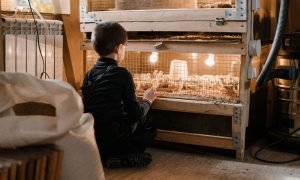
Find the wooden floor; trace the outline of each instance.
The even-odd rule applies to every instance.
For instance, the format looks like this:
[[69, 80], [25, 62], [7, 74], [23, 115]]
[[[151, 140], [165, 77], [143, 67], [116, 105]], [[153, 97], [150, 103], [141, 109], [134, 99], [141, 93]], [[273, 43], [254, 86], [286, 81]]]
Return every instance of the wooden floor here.
[[[158, 148], [151, 148], [147, 151], [152, 154], [153, 160], [149, 166], [145, 168], [110, 169], [105, 169], [105, 173], [107, 180], [300, 180], [300, 162], [298, 161], [293, 163], [281, 164], [280, 165], [263, 163], [254, 159], [251, 155], [251, 151], [254, 151], [258, 148], [254, 146], [246, 153], [246, 157], [244, 161], [238, 161], [232, 157], [224, 156], [208, 153], [198, 153]], [[266, 152], [260, 154], [264, 157], [271, 158], [271, 160], [276, 160], [279, 156], [283, 156], [278, 159], [294, 158], [290, 154], [286, 156], [276, 152]]]

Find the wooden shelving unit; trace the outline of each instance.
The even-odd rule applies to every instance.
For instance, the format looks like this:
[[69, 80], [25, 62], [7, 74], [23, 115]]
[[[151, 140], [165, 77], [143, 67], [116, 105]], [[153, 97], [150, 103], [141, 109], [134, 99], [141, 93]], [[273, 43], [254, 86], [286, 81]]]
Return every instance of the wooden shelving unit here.
[[[235, 8], [197, 9], [141, 10], [96, 11], [88, 12], [88, 0], [81, 0], [80, 5], [80, 12], [81, 32], [86, 33], [91, 33], [98, 22], [106, 20], [118, 21], [127, 31], [132, 32], [140, 31], [179, 32], [203, 32], [226, 33], [237, 33], [241, 34], [241, 41], [237, 42], [213, 42], [187, 41], [144, 40], [135, 40], [129, 39], [128, 51], [135, 51], [179, 52], [215, 53], [228, 54], [238, 54], [241, 58], [240, 71], [239, 104], [217, 103], [211, 103], [203, 101], [185, 100], [180, 99], [158, 98], [153, 105], [153, 109], [181, 112], [228, 116], [232, 118], [231, 125], [232, 133], [232, 137], [225, 137], [194, 133], [181, 132], [165, 130], [159, 130], [157, 139], [165, 141], [189, 144], [193, 144], [235, 150], [237, 159], [244, 159], [245, 143], [245, 135], [249, 117], [250, 91], [250, 82], [251, 78], [248, 74], [251, 67], [251, 60], [253, 55], [249, 54], [249, 42], [253, 39], [252, 34], [252, 23], [253, 19], [252, 12], [254, 8], [252, 0], [236, 0]], [[93, 48], [87, 40], [82, 43], [82, 50], [89, 50]], [[163, 48], [156, 48], [157, 43], [163, 44]]]

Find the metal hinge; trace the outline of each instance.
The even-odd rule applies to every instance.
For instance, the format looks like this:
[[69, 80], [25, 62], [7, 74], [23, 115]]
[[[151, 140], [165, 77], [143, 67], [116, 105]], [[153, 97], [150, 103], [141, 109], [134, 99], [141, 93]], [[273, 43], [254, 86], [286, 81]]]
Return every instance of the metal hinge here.
[[232, 123], [235, 124], [240, 124], [241, 122], [241, 108], [239, 107], [234, 107], [233, 110]]
[[236, 3], [235, 8], [229, 8], [225, 10], [225, 16], [226, 20], [247, 20], [247, 0], [236, 0]]
[[87, 2], [86, 0], [80, 0], [80, 20], [81, 24], [83, 22], [94, 22], [95, 16], [95, 14], [93, 13], [88, 13], [88, 9]]

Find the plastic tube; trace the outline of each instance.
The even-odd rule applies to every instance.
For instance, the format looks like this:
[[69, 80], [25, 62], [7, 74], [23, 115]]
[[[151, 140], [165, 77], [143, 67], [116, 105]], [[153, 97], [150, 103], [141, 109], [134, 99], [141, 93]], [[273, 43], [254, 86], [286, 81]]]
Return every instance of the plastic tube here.
[[274, 39], [270, 53], [269, 53], [265, 64], [263, 68], [256, 81], [257, 86], [259, 87], [265, 84], [269, 79], [269, 75], [273, 64], [276, 60], [278, 53], [282, 45], [284, 33], [285, 33], [285, 28], [287, 23], [289, 6], [289, 0], [281, 0], [280, 4], [280, 8], [278, 22]]

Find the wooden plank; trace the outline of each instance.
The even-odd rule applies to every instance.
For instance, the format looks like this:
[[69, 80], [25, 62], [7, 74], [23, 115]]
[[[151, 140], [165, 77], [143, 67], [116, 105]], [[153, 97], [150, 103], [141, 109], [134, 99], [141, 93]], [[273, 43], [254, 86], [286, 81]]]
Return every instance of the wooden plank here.
[[[195, 53], [193, 52], [202, 53], [210, 53], [231, 54], [239, 54], [244, 55], [246, 54], [245, 47], [246, 45], [239, 43], [221, 43], [199, 42], [195, 42], [197, 41], [191, 42], [175, 42], [167, 41], [169, 42], [163, 41], [133, 41], [129, 40], [128, 42], [127, 51], [146, 51], [151, 52], [155, 51], [166, 52], [178, 52]], [[84, 50], [93, 50], [92, 44], [89, 42], [82, 42], [81, 45], [81, 49]], [[158, 49], [155, 48], [155, 44], [163, 42], [163, 47]]]
[[79, 89], [82, 84], [83, 78], [82, 74], [84, 73], [83, 70], [83, 53], [80, 49], [80, 44], [83, 38], [83, 36], [81, 32], [80, 33], [79, 14], [79, 0], [72, 0], [71, 10], [71, 14], [69, 15], [58, 15], [57, 14], [56, 19], [62, 20], [64, 24], [64, 33], [63, 54], [63, 58], [65, 70], [66, 79], [75, 89]]
[[[240, 122], [238, 123], [232, 123], [232, 134], [237, 136], [235, 137], [239, 143], [238, 142], [239, 147], [237, 149], [236, 153], [236, 157], [239, 159], [244, 159], [245, 147], [246, 132], [246, 128], [248, 125], [249, 115], [250, 99], [250, 95], [251, 81], [248, 77], [248, 70], [250, 66], [251, 68], [251, 61], [252, 57], [250, 57], [248, 53], [248, 49], [249, 47], [247, 45], [246, 50], [247, 54], [241, 56], [241, 60], [240, 79], [240, 100], [243, 105], [243, 108], [241, 112], [240, 118]], [[242, 38], [243, 42], [248, 42], [252, 39], [251, 34], [252, 28], [250, 25], [252, 21], [251, 10], [251, 1], [249, 1], [247, 7], [249, 7], [247, 11], [249, 17], [247, 22], [248, 26], [247, 27], [247, 32], [249, 33], [243, 33]]]
[[212, 102], [201, 101], [193, 100], [175, 99], [163, 98], [157, 98], [152, 105], [152, 108], [155, 109], [173, 111], [183, 112], [198, 113], [216, 115], [232, 116], [234, 107], [241, 107], [241, 104], [216, 104]]
[[162, 22], [179, 21], [191, 21], [208, 20], [213, 21], [217, 18], [225, 18], [225, 9], [217, 8], [215, 9], [163, 9], [156, 10], [158, 9], [146, 10], [130, 10], [108, 11], [101, 11], [91, 12], [88, 14], [92, 14], [95, 16], [95, 20], [109, 20], [121, 22], [140, 21], [149, 22], [158, 21]]
[[[2, 33], [3, 32], [2, 25], [2, 19], [0, 19], [0, 71], [4, 71], [5, 70], [4, 66], [5, 68], [4, 52], [4, 39]], [[1, 9], [1, 4], [0, 6], [0, 11]]]
[[158, 130], [156, 139], [158, 140], [171, 142], [187, 144], [199, 145], [213, 147], [227, 149], [233, 149], [232, 142], [232, 138], [230, 137], [213, 136], [209, 135], [197, 134], [191, 133], [187, 133], [171, 131], [162, 130]]
[[[170, 32], [174, 31], [179, 32], [231, 32], [242, 33], [246, 32], [246, 23], [244, 22], [235, 22], [231, 21], [225, 22], [225, 24], [220, 26], [216, 25], [214, 21], [180, 21], [158, 22], [150, 22], [140, 21], [137, 21], [133, 22], [120, 22], [121, 25], [128, 31], [166, 31]], [[96, 23], [91, 23], [83, 24], [82, 22], [81, 27], [81, 32], [91, 32], [95, 29]]]

